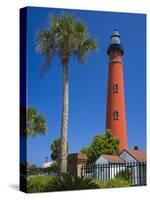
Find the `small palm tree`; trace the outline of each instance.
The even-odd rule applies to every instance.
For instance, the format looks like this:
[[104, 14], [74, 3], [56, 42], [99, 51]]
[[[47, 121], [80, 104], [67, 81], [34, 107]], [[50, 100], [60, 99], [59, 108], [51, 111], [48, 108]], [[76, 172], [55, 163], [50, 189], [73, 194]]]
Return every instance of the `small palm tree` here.
[[23, 135], [28, 136], [26, 137], [32, 136], [32, 137], [38, 134], [43, 134], [43, 135], [45, 134], [47, 129], [46, 124], [45, 117], [43, 115], [39, 115], [36, 109], [32, 107], [28, 107], [30, 108], [25, 109], [27, 108], [21, 108], [21, 116], [20, 114], [21, 122], [21, 135]]
[[71, 15], [61, 15], [60, 17], [52, 16], [50, 18], [50, 23], [49, 27], [38, 32], [38, 36], [37, 39], [38, 43], [36, 48], [38, 52], [42, 53], [45, 57], [45, 61], [42, 67], [41, 76], [43, 76], [46, 71], [49, 67], [53, 58], [57, 54], [61, 61], [62, 66], [63, 80], [63, 97], [62, 110], [61, 133], [61, 139], [60, 160], [60, 173], [67, 172], [67, 146], [68, 124], [68, 116], [69, 98], [69, 94], [68, 71], [68, 65], [71, 58], [74, 54], [76, 56], [80, 63], [84, 63], [88, 55], [91, 51], [95, 51], [97, 49], [97, 45], [96, 40], [88, 37], [86, 25], [78, 20], [77, 20]]

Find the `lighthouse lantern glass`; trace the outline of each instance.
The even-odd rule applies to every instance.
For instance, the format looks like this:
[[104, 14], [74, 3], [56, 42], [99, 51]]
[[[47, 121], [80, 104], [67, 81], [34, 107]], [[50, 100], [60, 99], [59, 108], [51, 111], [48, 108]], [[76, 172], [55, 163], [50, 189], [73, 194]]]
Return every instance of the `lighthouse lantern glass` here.
[[115, 36], [111, 38], [110, 44], [120, 44], [120, 38]]

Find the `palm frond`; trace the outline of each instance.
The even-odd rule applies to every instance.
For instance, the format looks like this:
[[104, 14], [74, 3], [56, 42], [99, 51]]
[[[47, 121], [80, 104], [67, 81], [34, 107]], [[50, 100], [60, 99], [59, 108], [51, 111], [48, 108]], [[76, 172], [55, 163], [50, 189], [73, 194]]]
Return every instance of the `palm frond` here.
[[75, 35], [76, 33], [78, 37], [81, 38], [85, 38], [85, 37], [87, 34], [87, 26], [85, 25], [86, 24], [80, 21], [77, 21], [75, 24]]
[[80, 42], [79, 47], [75, 52], [79, 61], [79, 62], [84, 63], [85, 63], [86, 59], [87, 59], [88, 55], [91, 51], [96, 51], [98, 49], [97, 45], [97, 41], [94, 39], [89, 38], [84, 41], [81, 41], [81, 44]]
[[31, 136], [32, 136], [32, 137], [36, 135], [37, 134], [45, 134], [47, 130], [46, 121], [44, 116], [43, 115], [39, 115], [37, 110], [36, 109], [32, 107], [28, 107], [27, 109], [25, 108], [21, 108], [21, 117], [20, 115], [21, 121], [21, 135], [28, 136], [26, 137]]
[[56, 46], [55, 39], [54, 35], [55, 36], [51, 30], [47, 29], [43, 30], [42, 30], [38, 32], [37, 37], [37, 45], [36, 50], [38, 53], [42, 53], [44, 56], [44, 62], [42, 66], [41, 65], [40, 73], [40, 77], [43, 77], [46, 72], [47, 72], [50, 67], [51, 62], [56, 52]]
[[94, 39], [88, 37], [87, 27], [85, 23], [84, 23], [80, 20], [76, 19], [73, 15], [66, 15], [64, 14], [60, 16], [50, 15], [50, 24], [48, 28], [40, 31], [38, 32], [37, 43], [37, 49], [36, 47], [37, 52], [42, 53], [44, 56], [44, 62], [41, 68], [40, 78], [41, 77], [47, 72], [47, 70], [50, 68], [51, 62], [56, 53], [60, 58], [61, 62], [65, 60], [65, 61], [69, 61], [71, 56], [75, 55], [79, 61], [79, 62], [84, 63], [86, 60], [90, 52], [98, 50], [97, 49], [97, 41]]

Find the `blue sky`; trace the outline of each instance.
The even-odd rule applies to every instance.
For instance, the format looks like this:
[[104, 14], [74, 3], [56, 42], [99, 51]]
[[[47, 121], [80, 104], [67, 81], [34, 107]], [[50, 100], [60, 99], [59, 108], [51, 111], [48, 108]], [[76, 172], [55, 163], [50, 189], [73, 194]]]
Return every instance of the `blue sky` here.
[[62, 94], [62, 71], [60, 61], [56, 56], [52, 62], [51, 67], [43, 79], [39, 79], [40, 68], [43, 62], [43, 56], [35, 52], [36, 42], [36, 32], [41, 29], [47, 27], [49, 22], [48, 13], [52, 13], [58, 15], [62, 13], [72, 14], [87, 24], [90, 37], [98, 38], [99, 51], [90, 55], [85, 65], [79, 64], [75, 58], [71, 58], [69, 65], [69, 86], [70, 92], [69, 101], [69, 127], [68, 132], [69, 152], [79, 152], [85, 146], [89, 145], [95, 135], [104, 133], [105, 127], [106, 107], [107, 89], [108, 57], [106, 52], [109, 44], [109, 39], [114, 27], [120, 32], [122, 45], [123, 45], [125, 52], [123, 59], [124, 61], [124, 75], [125, 97], [127, 128], [127, 133], [128, 147], [131, 148], [137, 144], [141, 150], [146, 150], [146, 16], [142, 14], [116, 13], [111, 12], [89, 11], [73, 10], [42, 8], [33, 8], [28, 8], [27, 23], [27, 52], [28, 82], [28, 105], [36, 107], [40, 114], [45, 114], [48, 130], [45, 136], [38, 135], [33, 138], [28, 138], [27, 145], [27, 158], [30, 163], [34, 163], [41, 166], [46, 156], [50, 157], [50, 145], [52, 141], [60, 136], [61, 118]]

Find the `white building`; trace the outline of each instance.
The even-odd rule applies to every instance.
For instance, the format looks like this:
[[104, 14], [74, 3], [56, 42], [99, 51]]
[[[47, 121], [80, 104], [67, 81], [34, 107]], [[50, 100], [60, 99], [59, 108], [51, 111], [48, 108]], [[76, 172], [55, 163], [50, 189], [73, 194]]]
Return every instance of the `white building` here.
[[135, 185], [142, 185], [146, 184], [146, 163], [144, 166], [143, 163], [146, 162], [146, 156], [145, 152], [144, 152], [137, 150], [123, 150], [120, 154], [120, 158], [127, 162], [129, 162], [129, 167], [128, 167], [131, 172], [132, 177], [132, 181], [134, 184]]
[[42, 168], [46, 168], [50, 167], [53, 162], [53, 161], [49, 162], [44, 162], [42, 166]]
[[46, 157], [44, 162], [42, 166], [42, 168], [47, 168], [51, 166], [51, 164], [55, 161], [48, 162], [48, 157]]
[[146, 153], [138, 150], [130, 150], [124, 149], [120, 154], [120, 158], [124, 160], [124, 161], [128, 161], [139, 162], [141, 163], [146, 161]]
[[143, 165], [144, 162], [146, 162], [146, 153], [138, 150], [128, 150], [124, 149], [120, 154], [119, 156], [107, 155], [102, 155], [97, 159], [95, 165], [96, 163], [97, 168], [95, 170], [95, 177], [101, 180], [113, 179], [118, 173], [122, 173], [126, 170], [128, 170], [131, 175], [132, 179], [133, 185], [142, 185], [145, 183], [146, 179], [146, 165]]
[[[99, 180], [104, 180], [111, 179], [115, 178], [116, 174], [120, 171], [121, 167], [121, 164], [125, 161], [118, 156], [110, 155], [102, 155], [97, 159], [96, 164], [97, 167], [96, 172], [96, 178], [101, 179]], [[121, 169], [124, 170], [124, 168]]]

